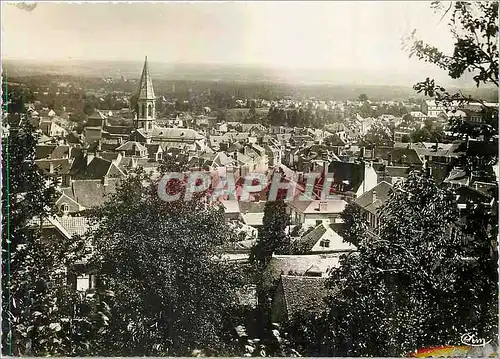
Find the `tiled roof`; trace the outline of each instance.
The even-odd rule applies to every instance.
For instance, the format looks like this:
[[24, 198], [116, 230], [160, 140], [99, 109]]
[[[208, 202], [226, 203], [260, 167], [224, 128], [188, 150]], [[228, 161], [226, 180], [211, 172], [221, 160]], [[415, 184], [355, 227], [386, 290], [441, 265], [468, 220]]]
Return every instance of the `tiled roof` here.
[[418, 165], [422, 164], [422, 161], [419, 156], [416, 150], [412, 148], [394, 148], [391, 154], [392, 156], [392, 161], [395, 163], [399, 163], [414, 164]]
[[148, 153], [153, 154], [157, 153], [158, 152], [163, 150], [163, 146], [162, 148], [161, 144], [146, 144], [145, 146], [147, 149]]
[[147, 151], [147, 149], [145, 146], [138, 142], [134, 141], [128, 141], [117, 148], [116, 147], [116, 151], [134, 151], [134, 152], [138, 151], [142, 152], [143, 151]]
[[229, 147], [228, 146], [227, 152], [238, 152], [244, 148], [244, 147], [240, 142], [236, 141], [237, 142], [232, 142]]
[[51, 158], [56, 159], [61, 158], [68, 157], [71, 149], [71, 147], [67, 145], [58, 145], [53, 151], [51, 155]]
[[60, 174], [58, 175], [68, 174], [72, 165], [72, 161], [68, 159], [44, 159], [40, 160], [36, 160], [35, 162], [38, 168], [47, 173], [50, 171], [50, 166], [52, 163], [53, 167], [54, 174]]
[[[319, 200], [315, 200], [310, 202], [308, 206], [303, 213], [308, 214], [317, 214], [324, 213], [337, 214], [342, 212], [347, 204], [347, 202], [343, 200], [329, 200], [323, 201]], [[323, 208], [320, 209], [320, 204], [324, 204], [325, 204]]]
[[223, 204], [225, 211], [225, 213], [240, 213], [240, 209], [239, 202], [235, 200], [229, 200], [225, 201], [221, 201], [222, 205]]
[[302, 275], [314, 265], [318, 266], [324, 275], [324, 276], [328, 276], [331, 269], [339, 267], [339, 263], [340, 253], [330, 253], [328, 254], [291, 255], [273, 255], [264, 273], [264, 284], [266, 287], [271, 285], [274, 280], [279, 279], [280, 275], [286, 275], [290, 273], [293, 273], [297, 275]]
[[256, 202], [252, 202], [241, 201], [239, 204], [241, 213], [264, 213], [264, 211], [266, 203], [265, 201]]
[[316, 159], [331, 161], [341, 161], [332, 151], [330, 147], [323, 145], [315, 144], [308, 147], [299, 150], [299, 157], [300, 155], [304, 161], [310, 161]]
[[242, 213], [241, 215], [243, 219], [244, 223], [250, 226], [261, 226], [263, 223], [264, 213]]
[[36, 159], [44, 159], [49, 158], [52, 154], [52, 153], [57, 146], [58, 145], [52, 144], [37, 144], [36, 147], [35, 153]]
[[98, 110], [94, 110], [94, 112], [90, 115], [89, 115], [88, 119], [93, 119], [104, 120], [107, 118]]
[[159, 139], [164, 139], [165, 141], [172, 140], [199, 140], [205, 137], [193, 129], [181, 128], [169, 128], [157, 126], [154, 126], [152, 130], [147, 132], [143, 129], [136, 130], [146, 138], [151, 137]]
[[320, 312], [324, 310], [326, 306], [324, 299], [327, 295], [326, 282], [326, 278], [316, 277], [297, 276], [281, 275], [281, 284], [283, 292], [285, 307], [288, 319], [292, 319], [296, 315], [304, 311], [313, 312]]
[[409, 174], [410, 170], [410, 168], [408, 167], [394, 166], [386, 166], [385, 168], [385, 172], [391, 177], [396, 177], [407, 178]]
[[467, 174], [465, 170], [461, 168], [453, 168], [450, 172], [446, 179], [445, 178], [444, 182], [449, 183], [454, 183], [467, 184], [469, 179]]
[[113, 162], [98, 157], [94, 157], [85, 169], [83, 176], [86, 179], [100, 179], [106, 176]]
[[311, 251], [314, 246], [321, 238], [325, 234], [327, 230], [323, 224], [321, 223], [313, 229], [313, 230], [297, 240], [292, 243], [298, 246], [298, 250], [303, 253], [307, 253], [307, 252]]
[[457, 202], [460, 204], [464, 204], [470, 201], [477, 204], [480, 203], [490, 203], [493, 197], [475, 189], [469, 186], [461, 186], [454, 190], [457, 197]]
[[116, 193], [117, 186], [119, 183], [120, 179], [109, 178], [107, 186], [104, 186], [101, 180], [76, 180], [72, 182], [71, 192], [64, 190], [62, 191], [71, 193], [70, 196], [83, 206], [87, 208], [90, 208], [102, 205], [110, 194]]
[[119, 153], [113, 152], [100, 152], [99, 155], [102, 158], [106, 160], [111, 161], [117, 160], [120, 155]]
[[104, 126], [104, 129], [108, 134], [113, 135], [129, 135], [131, 132], [133, 128], [129, 126], [113, 126], [108, 125]]
[[232, 165], [234, 164], [234, 160], [226, 155], [224, 152], [219, 152], [214, 159], [213, 162], [220, 166], [225, 166]]
[[77, 235], [83, 236], [90, 227], [88, 221], [87, 217], [75, 217], [65, 216], [61, 217], [55, 217], [68, 233], [70, 237]]

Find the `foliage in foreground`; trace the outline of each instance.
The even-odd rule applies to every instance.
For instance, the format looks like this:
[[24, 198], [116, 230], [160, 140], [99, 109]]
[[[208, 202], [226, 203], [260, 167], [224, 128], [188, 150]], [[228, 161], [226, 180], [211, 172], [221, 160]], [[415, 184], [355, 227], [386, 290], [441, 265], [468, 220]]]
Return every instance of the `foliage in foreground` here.
[[494, 338], [497, 327], [497, 269], [490, 257], [490, 243], [487, 238], [470, 238], [459, 221], [458, 210], [452, 191], [438, 188], [431, 178], [414, 171], [405, 182], [398, 185], [381, 211], [381, 222], [379, 236], [366, 232], [362, 233], [358, 245], [358, 253], [344, 256], [341, 261], [341, 267], [335, 270], [330, 280], [331, 294], [328, 300], [329, 311], [327, 321], [331, 335], [330, 348], [336, 355], [361, 356], [399, 356], [421, 348], [448, 344], [460, 346], [460, 336], [465, 333], [474, 333], [479, 337]]
[[105, 346], [107, 350], [103, 355], [190, 355], [196, 349], [211, 354], [231, 354], [226, 345], [233, 329], [232, 324], [227, 322], [236, 300], [236, 289], [239, 285], [238, 270], [221, 259], [218, 252], [218, 247], [228, 242], [230, 233], [224, 223], [221, 209], [207, 204], [202, 200], [163, 202], [157, 194], [157, 182], [140, 170], [123, 182], [117, 193], [102, 207], [92, 214], [98, 227], [90, 234], [94, 247], [93, 265], [100, 275], [102, 285], [116, 294], [111, 305], [111, 323]]

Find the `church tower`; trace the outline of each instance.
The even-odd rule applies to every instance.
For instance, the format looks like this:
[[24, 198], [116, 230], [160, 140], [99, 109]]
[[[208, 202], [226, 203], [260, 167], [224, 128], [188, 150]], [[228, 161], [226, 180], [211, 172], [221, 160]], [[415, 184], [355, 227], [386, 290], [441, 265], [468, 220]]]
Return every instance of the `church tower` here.
[[152, 130], [155, 117], [155, 96], [151, 79], [147, 60], [147, 56], [146, 56], [138, 89], [135, 121], [135, 129], [143, 129], [146, 131]]

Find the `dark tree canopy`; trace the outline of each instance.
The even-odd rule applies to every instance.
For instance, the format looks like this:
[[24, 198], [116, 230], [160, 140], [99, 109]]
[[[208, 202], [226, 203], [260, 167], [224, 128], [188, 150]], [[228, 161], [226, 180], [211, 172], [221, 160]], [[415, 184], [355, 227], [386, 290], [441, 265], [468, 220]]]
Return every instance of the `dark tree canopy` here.
[[[192, 350], [201, 350], [214, 354], [229, 354], [224, 341], [227, 330], [224, 324], [235, 302], [236, 289], [239, 284], [238, 270], [224, 261], [219, 254], [218, 248], [229, 241], [231, 233], [225, 225], [221, 208], [207, 204], [199, 199], [188, 201], [163, 202], [158, 195], [158, 182], [152, 180], [140, 169], [124, 182], [118, 191], [104, 206], [93, 213], [93, 217], [99, 226], [91, 235], [95, 248], [94, 263], [100, 274], [105, 288], [113, 290], [115, 296], [111, 308], [111, 327], [106, 341], [109, 355], [191, 355]], [[174, 160], [165, 164], [164, 168], [173, 169], [183, 164]]]
[[[468, 236], [458, 221], [458, 209], [451, 191], [438, 188], [431, 179], [417, 172], [413, 172], [406, 181], [396, 186], [388, 201], [381, 210], [381, 222], [378, 235], [370, 234], [363, 230], [357, 231], [358, 252], [341, 258], [341, 267], [334, 272], [330, 281], [331, 295], [327, 302], [330, 307], [328, 325], [333, 333], [332, 344], [336, 356], [400, 356], [421, 348], [448, 344], [459, 345], [461, 334], [473, 331], [481, 337], [494, 338], [497, 326], [496, 317], [497, 310], [496, 267], [482, 263], [490, 254], [488, 241], [468, 242]], [[378, 323], [373, 326], [366, 323]]]

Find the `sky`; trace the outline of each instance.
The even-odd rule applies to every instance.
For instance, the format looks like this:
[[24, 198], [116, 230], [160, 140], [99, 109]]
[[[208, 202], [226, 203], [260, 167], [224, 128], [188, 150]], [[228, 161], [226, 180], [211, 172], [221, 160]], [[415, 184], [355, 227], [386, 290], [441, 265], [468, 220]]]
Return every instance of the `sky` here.
[[2, 2], [2, 56], [6, 59], [62, 60], [71, 59], [143, 61], [145, 54], [150, 61], [170, 63], [195, 63], [238, 64], [254, 66], [277, 67], [290, 70], [301, 69], [327, 69], [344, 70], [363, 69], [363, 71], [382, 74], [392, 72], [446, 74], [415, 58], [409, 58], [408, 53], [402, 50], [401, 39], [415, 28], [419, 37], [446, 51], [451, 51], [453, 43], [446, 21], [440, 21], [440, 15], [433, 12], [428, 1], [378, 1], [348, 2], [336, 1], [314, 2], [195, 2], [145, 3], [39, 3], [30, 11]]

